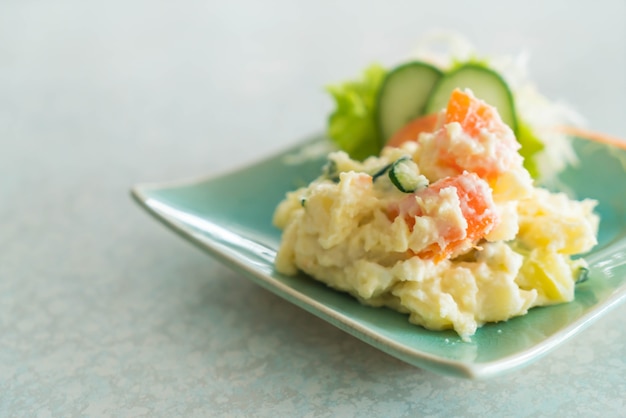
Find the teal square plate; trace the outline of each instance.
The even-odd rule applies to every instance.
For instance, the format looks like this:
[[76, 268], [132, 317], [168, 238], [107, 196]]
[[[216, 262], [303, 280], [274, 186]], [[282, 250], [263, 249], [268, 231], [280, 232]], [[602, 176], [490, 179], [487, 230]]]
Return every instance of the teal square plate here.
[[442, 374], [474, 378], [486, 378], [514, 370], [532, 362], [567, 340], [626, 298], [626, 150], [618, 146], [571, 137], [580, 162], [562, 172], [557, 180], [558, 188], [577, 198], [591, 198], [599, 200], [597, 210], [601, 218], [598, 245], [587, 257], [591, 267], [588, 281], [577, 285], [575, 300], [571, 303], [532, 309], [527, 315], [480, 328], [469, 342], [463, 342], [455, 333], [430, 331], [409, 323], [405, 315], [387, 309], [364, 306], [349, 296], [333, 290], [305, 276], [290, 277], [277, 273], [273, 266], [282, 233], [271, 224], [274, 209], [286, 192], [309, 182], [318, 175], [324, 162], [328, 143], [324, 137], [317, 137], [270, 158], [228, 174], [192, 181], [161, 184], [139, 184], [132, 189], [132, 195], [140, 205], [171, 229], [258, 284], [371, 345], [410, 364]]

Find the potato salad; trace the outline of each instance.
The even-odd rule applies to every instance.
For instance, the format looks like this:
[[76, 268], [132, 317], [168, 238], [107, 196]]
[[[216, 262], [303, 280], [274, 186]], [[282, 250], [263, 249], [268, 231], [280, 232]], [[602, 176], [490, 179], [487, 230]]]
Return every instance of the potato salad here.
[[468, 89], [453, 89], [443, 110], [429, 115], [428, 128], [414, 134], [411, 139], [383, 147], [379, 154], [358, 161], [342, 150], [331, 152], [320, 176], [309, 185], [288, 193], [275, 211], [274, 224], [284, 231], [275, 263], [276, 269], [283, 274], [295, 275], [300, 271], [339, 291], [347, 292], [364, 304], [391, 308], [406, 314], [411, 322], [432, 330], [453, 329], [466, 341], [485, 323], [503, 321], [526, 314], [530, 308], [570, 301], [574, 298], [575, 283], [586, 275], [587, 265], [584, 259], [571, 256], [587, 252], [596, 244], [599, 219], [593, 212], [596, 202], [591, 200], [576, 201], [561, 193], [554, 193], [536, 186], [519, 152], [520, 145], [513, 130], [504, 122], [497, 109], [477, 97]]

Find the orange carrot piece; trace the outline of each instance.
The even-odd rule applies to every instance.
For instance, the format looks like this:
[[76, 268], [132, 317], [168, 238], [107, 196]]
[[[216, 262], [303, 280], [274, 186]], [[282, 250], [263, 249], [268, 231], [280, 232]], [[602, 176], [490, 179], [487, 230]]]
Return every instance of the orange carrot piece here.
[[486, 128], [492, 130], [493, 128], [503, 124], [498, 115], [493, 107], [471, 95], [459, 89], [455, 89], [452, 93], [446, 109], [446, 113], [445, 124], [454, 122], [458, 122], [466, 133], [473, 137], [477, 137], [481, 130]]
[[450, 187], [454, 188], [459, 199], [461, 212], [467, 223], [467, 228], [463, 230], [458, 228], [445, 228], [440, 231], [442, 240], [438, 243], [433, 243], [416, 255], [421, 257], [432, 259], [437, 262], [446, 258], [469, 242], [476, 242], [484, 237], [497, 224], [499, 220], [489, 185], [474, 173], [466, 172], [456, 176], [444, 178], [421, 190], [412, 195], [408, 196], [402, 201], [388, 209], [388, 215], [392, 221], [396, 216], [402, 216], [411, 230], [415, 227], [415, 216], [432, 216], [417, 203], [415, 196], [425, 199], [437, 198], [442, 190]]
[[398, 147], [403, 143], [409, 141], [417, 141], [420, 134], [424, 132], [431, 133], [437, 129], [438, 125], [439, 115], [435, 113], [417, 118], [410, 122], [394, 134], [386, 144], [388, 146]]
[[568, 135], [606, 144], [614, 146], [619, 148], [626, 149], [626, 140], [622, 140], [616, 137], [593, 131], [575, 127], [571, 126], [560, 126], [556, 128], [558, 132]]
[[464, 239], [450, 239], [442, 249], [436, 244], [432, 245], [421, 253], [420, 256], [432, 258], [437, 262], [443, 260], [463, 245], [466, 241], [475, 242], [481, 239], [495, 226], [499, 219], [491, 195], [490, 187], [475, 174], [466, 172], [458, 176], [444, 178], [431, 185], [429, 189], [437, 193], [448, 187], [455, 187], [460, 203], [461, 212], [467, 223], [466, 235]]

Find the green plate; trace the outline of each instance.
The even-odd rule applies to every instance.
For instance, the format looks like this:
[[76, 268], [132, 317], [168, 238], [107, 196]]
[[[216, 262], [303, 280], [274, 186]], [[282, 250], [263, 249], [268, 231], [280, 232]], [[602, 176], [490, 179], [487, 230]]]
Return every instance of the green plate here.
[[140, 205], [174, 231], [265, 288], [385, 352], [418, 367], [444, 374], [474, 378], [485, 378], [517, 369], [534, 361], [586, 327], [626, 297], [626, 150], [612, 146], [579, 138], [572, 138], [580, 163], [565, 170], [558, 179], [559, 188], [580, 199], [587, 197], [599, 200], [598, 211], [601, 217], [599, 244], [587, 257], [591, 267], [588, 281], [577, 286], [575, 301], [561, 305], [532, 309], [527, 315], [480, 328], [470, 342], [463, 342], [455, 333], [430, 331], [408, 323], [407, 316], [387, 309], [364, 306], [349, 296], [333, 290], [305, 276], [289, 277], [276, 272], [273, 263], [282, 233], [271, 224], [273, 211], [286, 192], [307, 183], [318, 175], [325, 160], [326, 139], [318, 137], [261, 162], [228, 174], [186, 182], [136, 185], [132, 190], [132, 195]]

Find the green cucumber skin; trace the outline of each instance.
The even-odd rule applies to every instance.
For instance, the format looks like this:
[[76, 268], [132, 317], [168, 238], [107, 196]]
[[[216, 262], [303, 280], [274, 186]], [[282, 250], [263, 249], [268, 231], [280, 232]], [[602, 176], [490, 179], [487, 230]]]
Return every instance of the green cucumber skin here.
[[513, 95], [506, 81], [497, 72], [478, 64], [469, 63], [464, 64], [441, 77], [433, 89], [425, 109], [426, 114], [438, 112], [446, 106], [452, 92], [456, 88], [464, 89], [469, 88], [476, 96], [497, 109], [502, 119], [513, 131], [517, 136], [518, 128], [518, 122]]
[[[443, 75], [442, 71], [433, 65], [420, 61], [410, 61], [396, 67], [387, 74], [379, 91], [376, 102], [376, 122], [383, 147], [394, 133], [412, 120], [422, 115], [436, 85]], [[414, 98], [409, 94], [398, 94], [398, 90], [392, 91], [398, 82], [407, 85], [407, 79], [416, 78], [411, 83], [424, 83], [424, 91], [414, 93]], [[410, 106], [397, 106], [398, 102], [405, 105], [409, 102]], [[401, 116], [397, 116], [397, 112], [401, 112]], [[396, 97], [389, 97], [390, 93]]]
[[[402, 157], [394, 162], [389, 169], [389, 177], [391, 181], [397, 189], [404, 193], [414, 193], [420, 186], [424, 186], [420, 181], [420, 177], [417, 173], [417, 166], [410, 157]], [[408, 171], [403, 172], [403, 168]]]

